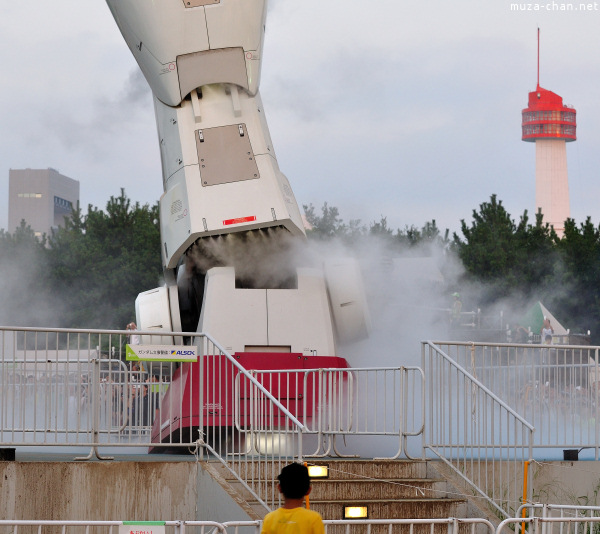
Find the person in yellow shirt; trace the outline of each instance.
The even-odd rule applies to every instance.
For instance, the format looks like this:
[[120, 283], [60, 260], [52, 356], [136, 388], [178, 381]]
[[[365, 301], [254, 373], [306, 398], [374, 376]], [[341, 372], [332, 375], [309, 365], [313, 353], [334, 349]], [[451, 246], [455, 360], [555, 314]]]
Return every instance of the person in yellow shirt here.
[[319, 513], [303, 507], [304, 496], [308, 496], [311, 490], [310, 479], [307, 467], [298, 463], [291, 463], [283, 468], [278, 477], [278, 491], [283, 494], [284, 500], [283, 506], [267, 514], [263, 521], [261, 534], [324, 534], [324, 527], [322, 519]]

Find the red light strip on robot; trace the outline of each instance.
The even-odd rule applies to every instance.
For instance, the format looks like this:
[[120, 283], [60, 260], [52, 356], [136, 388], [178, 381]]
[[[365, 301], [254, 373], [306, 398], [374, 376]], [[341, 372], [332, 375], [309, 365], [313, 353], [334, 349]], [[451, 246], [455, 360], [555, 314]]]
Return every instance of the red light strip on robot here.
[[256, 220], [256, 216], [246, 216], [248, 217], [243, 217], [225, 220], [224, 219], [223, 224], [224, 226], [229, 225], [255, 221]]

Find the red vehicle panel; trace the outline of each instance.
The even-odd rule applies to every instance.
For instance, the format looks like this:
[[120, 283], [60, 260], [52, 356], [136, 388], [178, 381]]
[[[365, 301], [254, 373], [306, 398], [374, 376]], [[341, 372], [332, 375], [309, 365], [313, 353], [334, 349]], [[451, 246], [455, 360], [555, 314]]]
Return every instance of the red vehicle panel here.
[[[182, 364], [173, 375], [171, 384], [161, 403], [159, 414], [154, 423], [151, 436], [153, 443], [173, 443], [188, 442], [194, 429], [200, 426], [200, 394], [203, 398], [204, 427], [232, 427], [237, 419], [239, 425], [259, 424], [263, 427], [270, 425], [275, 427], [285, 419], [268, 403], [261, 401], [262, 395], [258, 394], [257, 388], [241, 375], [239, 369], [222, 355], [208, 355], [200, 359], [204, 368], [202, 388], [200, 382], [200, 362]], [[255, 371], [255, 378], [296, 417], [303, 422], [313, 414], [320, 397], [318, 372], [306, 374], [299, 371], [304, 369], [349, 368], [346, 359], [333, 356], [305, 356], [299, 353], [235, 353], [234, 358], [245, 369]], [[298, 370], [299, 372], [276, 373], [279, 370]], [[151, 448], [151, 452], [159, 452], [161, 448]]]

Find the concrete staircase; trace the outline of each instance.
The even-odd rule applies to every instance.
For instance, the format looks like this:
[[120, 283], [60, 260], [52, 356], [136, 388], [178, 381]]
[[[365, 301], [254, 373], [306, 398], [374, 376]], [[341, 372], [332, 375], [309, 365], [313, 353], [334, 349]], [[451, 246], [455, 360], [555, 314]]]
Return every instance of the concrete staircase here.
[[320, 513], [324, 519], [343, 519], [345, 505], [367, 506], [369, 519], [466, 517], [466, 499], [458, 498], [448, 490], [448, 485], [443, 479], [427, 477], [427, 461], [395, 460], [380, 461], [368, 460], [335, 460], [330, 462], [310, 462], [319, 465], [329, 465], [329, 479], [314, 479], [312, 483], [313, 488], [309, 497], [310, 507]]
[[[309, 497], [310, 508], [320, 513], [324, 519], [344, 519], [344, 506], [367, 506], [369, 519], [408, 518], [412, 519], [481, 517], [477, 515], [469, 515], [470, 508], [466, 498], [456, 493], [445, 479], [432, 474], [432, 470], [428, 468], [428, 461], [398, 460], [347, 460], [334, 459], [328, 460], [308, 461], [309, 464], [328, 465], [330, 476], [326, 479], [313, 479], [312, 484], [312, 491]], [[267, 511], [219, 464], [208, 462], [209, 469], [224, 482], [235, 494], [237, 503], [244, 501], [243, 506], [247, 513], [255, 519], [262, 519]], [[277, 477], [278, 471], [264, 475], [273, 480]], [[447, 526], [436, 530], [447, 532]], [[414, 530], [431, 532], [426, 528]], [[254, 469], [250, 463], [247, 469]], [[336, 531], [329, 528], [328, 533]]]

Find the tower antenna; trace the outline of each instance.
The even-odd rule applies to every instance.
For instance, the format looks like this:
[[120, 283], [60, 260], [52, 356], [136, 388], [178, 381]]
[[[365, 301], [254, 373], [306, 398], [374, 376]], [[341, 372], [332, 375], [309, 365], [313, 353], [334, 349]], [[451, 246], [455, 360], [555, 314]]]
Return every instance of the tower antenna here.
[[539, 88], [539, 79], [540, 59], [540, 29], [538, 26], [537, 37], [537, 88]]

